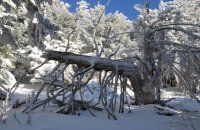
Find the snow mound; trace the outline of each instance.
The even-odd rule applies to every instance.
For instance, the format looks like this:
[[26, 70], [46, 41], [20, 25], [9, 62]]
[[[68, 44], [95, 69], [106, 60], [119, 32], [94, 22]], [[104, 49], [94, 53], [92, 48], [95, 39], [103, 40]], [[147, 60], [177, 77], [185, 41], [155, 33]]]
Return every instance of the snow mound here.
[[195, 112], [199, 112], [200, 110], [200, 103], [197, 102], [196, 99], [192, 99], [188, 97], [184, 97], [184, 98], [179, 97], [178, 99], [178, 97], [174, 99], [167, 103], [167, 105], [172, 107], [177, 110], [188, 111]]
[[[86, 85], [82, 90], [83, 95], [82, 93], [82, 95], [84, 100], [89, 101], [97, 101], [99, 97], [100, 93], [100, 90], [102, 86], [97, 82], [96, 81], [92, 81]], [[110, 98], [113, 92], [113, 89], [112, 88], [108, 88], [107, 91], [108, 98]], [[75, 95], [77, 99], [81, 99], [80, 96], [80, 94], [78, 93]]]
[[[161, 90], [162, 92], [162, 100], [167, 100], [173, 98], [173, 99], [166, 103], [166, 105], [173, 108], [173, 109], [192, 112], [196, 112], [199, 111], [200, 113], [200, 103], [198, 103], [196, 99], [192, 99], [188, 94], [181, 91], [175, 88], [171, 88], [169, 89], [165, 89]], [[200, 98], [200, 97], [197, 93], [197, 98]]]

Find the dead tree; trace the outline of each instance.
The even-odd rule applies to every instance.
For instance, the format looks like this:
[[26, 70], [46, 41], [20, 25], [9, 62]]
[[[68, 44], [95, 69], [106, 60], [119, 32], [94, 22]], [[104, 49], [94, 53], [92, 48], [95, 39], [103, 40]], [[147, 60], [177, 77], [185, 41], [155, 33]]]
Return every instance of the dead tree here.
[[[42, 56], [48, 60], [54, 60], [59, 62], [59, 64], [64, 64], [63, 70], [61, 70], [57, 77], [55, 77], [50, 80], [44, 80], [45, 84], [41, 88], [35, 97], [33, 101], [33, 106], [30, 108], [33, 110], [41, 106], [45, 106], [47, 103], [52, 102], [56, 103], [60, 108], [57, 112], [70, 112], [75, 115], [77, 110], [76, 100], [74, 94], [79, 92], [81, 96], [82, 102], [83, 100], [82, 106], [88, 109], [92, 115], [94, 115], [90, 109], [98, 109], [96, 106], [100, 104], [102, 105], [104, 109], [108, 112], [108, 117], [113, 117], [111, 118], [117, 119], [115, 115], [116, 109], [116, 105], [117, 91], [118, 81], [121, 81], [120, 86], [122, 87], [121, 90], [120, 101], [119, 112], [124, 113], [124, 108], [126, 97], [126, 90], [128, 78], [130, 80], [132, 88], [131, 89], [135, 91], [136, 104], [143, 103], [147, 104], [151, 103], [148, 99], [144, 99], [145, 93], [142, 89], [142, 79], [139, 73], [139, 69], [138, 65], [134, 64], [134, 62], [130, 62], [122, 60], [116, 60], [101, 58], [98, 56], [93, 56], [95, 57], [89, 56], [81, 55], [65, 52], [52, 51], [48, 51]], [[99, 73], [99, 81], [101, 85], [100, 92], [99, 101], [94, 103], [87, 102], [83, 99], [81, 91], [93, 77], [95, 73]], [[72, 82], [68, 83], [64, 81], [58, 79], [59, 75], [62, 74], [69, 64], [74, 64], [77, 66], [77, 70], [73, 76]], [[112, 96], [109, 100], [107, 99], [106, 90], [111, 81], [112, 82], [113, 92]], [[46, 85], [47, 87], [46, 91], [47, 95], [47, 99], [37, 101], [39, 95]], [[82, 79], [86, 73], [90, 74], [86, 81]], [[59, 68], [55, 68], [51, 74], [55, 72]], [[58, 100], [57, 96], [58, 97], [62, 97], [62, 100]], [[104, 74], [100, 73], [104, 70]], [[23, 111], [28, 111], [28, 108], [25, 110]]]

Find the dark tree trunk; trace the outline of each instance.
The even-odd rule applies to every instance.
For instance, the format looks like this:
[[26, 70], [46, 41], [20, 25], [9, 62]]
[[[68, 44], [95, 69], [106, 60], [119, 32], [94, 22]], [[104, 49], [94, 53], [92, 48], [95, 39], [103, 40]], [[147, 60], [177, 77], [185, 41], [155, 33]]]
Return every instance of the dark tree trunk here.
[[129, 79], [131, 83], [132, 88], [134, 89], [135, 99], [135, 103], [136, 105], [143, 104], [153, 104], [155, 101], [155, 97], [154, 93], [153, 93], [149, 91], [144, 91], [143, 86], [144, 88], [144, 79], [143, 81], [140, 75], [141, 74], [136, 73], [138, 74], [135, 74], [129, 77]]

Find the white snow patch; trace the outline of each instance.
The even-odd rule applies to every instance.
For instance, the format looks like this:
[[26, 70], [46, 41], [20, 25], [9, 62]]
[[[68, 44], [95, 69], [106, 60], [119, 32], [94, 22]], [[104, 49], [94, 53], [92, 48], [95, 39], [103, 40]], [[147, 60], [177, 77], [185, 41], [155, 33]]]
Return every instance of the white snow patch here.
[[10, 59], [3, 59], [3, 64], [2, 62], [1, 66], [7, 68], [8, 67], [12, 67], [13, 65]]
[[[29, 81], [33, 84], [38, 83], [43, 83], [42, 79], [41, 78], [49, 74], [57, 64], [57, 62], [53, 61], [49, 61], [49, 62], [45, 64], [39, 68], [35, 71], [34, 78], [33, 78]], [[38, 65], [34, 66], [37, 67], [37, 66]], [[33, 65], [33, 63], [31, 64]], [[35, 67], [31, 67], [33, 68]]]
[[32, 4], [36, 6], [35, 0], [29, 0], [33, 3]]
[[5, 17], [7, 16], [12, 17], [16, 19], [17, 19], [17, 15], [9, 13], [1, 12], [0, 14], [0, 18]]
[[1, 69], [1, 73], [0, 77], [1, 85], [0, 90], [4, 91], [6, 91], [2, 89], [8, 89], [12, 87], [16, 82], [16, 80], [14, 76], [11, 72], [6, 69]]
[[[93, 80], [94, 81], [90, 81], [82, 90], [81, 89], [83, 98], [85, 101], [91, 101], [95, 102], [99, 100], [98, 99], [100, 95], [100, 91], [101, 85], [97, 82]], [[108, 88], [107, 91], [107, 95], [109, 100], [112, 95], [113, 91], [113, 90], [112, 88]], [[78, 93], [76, 93], [75, 98], [81, 100], [80, 94]]]
[[38, 24], [38, 19], [35, 17], [34, 16], [32, 23], [37, 24]]
[[176, 98], [167, 103], [167, 105], [169, 105], [178, 110], [189, 111], [195, 112], [198, 111], [200, 112], [200, 103], [197, 102], [196, 99], [187, 98], [187, 97], [182, 98], [180, 97], [181, 98]]
[[3, 2], [5, 2], [15, 9], [17, 8], [15, 3], [11, 0], [3, 0]]
[[[173, 99], [166, 104], [170, 106], [171, 107], [173, 107], [173, 109], [185, 111], [195, 112], [196, 111], [200, 112], [200, 103], [198, 103], [196, 99], [191, 99], [189, 95], [184, 93], [185, 92], [178, 92], [178, 90], [171, 90], [166, 89], [162, 90], [162, 92], [164, 94], [161, 95], [163, 100], [165, 100], [169, 99], [173, 97]], [[199, 96], [196, 97], [200, 98]]]
[[3, 31], [1, 27], [0, 29], [0, 35], [4, 34], [3, 33]]

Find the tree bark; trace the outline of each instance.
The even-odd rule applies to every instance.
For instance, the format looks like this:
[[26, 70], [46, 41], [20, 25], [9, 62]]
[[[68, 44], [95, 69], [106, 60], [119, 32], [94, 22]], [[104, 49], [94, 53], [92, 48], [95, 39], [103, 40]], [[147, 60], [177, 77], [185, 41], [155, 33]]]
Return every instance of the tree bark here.
[[143, 97], [144, 94], [142, 89], [143, 85], [143, 82], [138, 74], [133, 74], [133, 75], [129, 77], [129, 81], [131, 82], [131, 87], [133, 88], [135, 97], [135, 105], [143, 104], [144, 102], [143, 103], [144, 95]]

